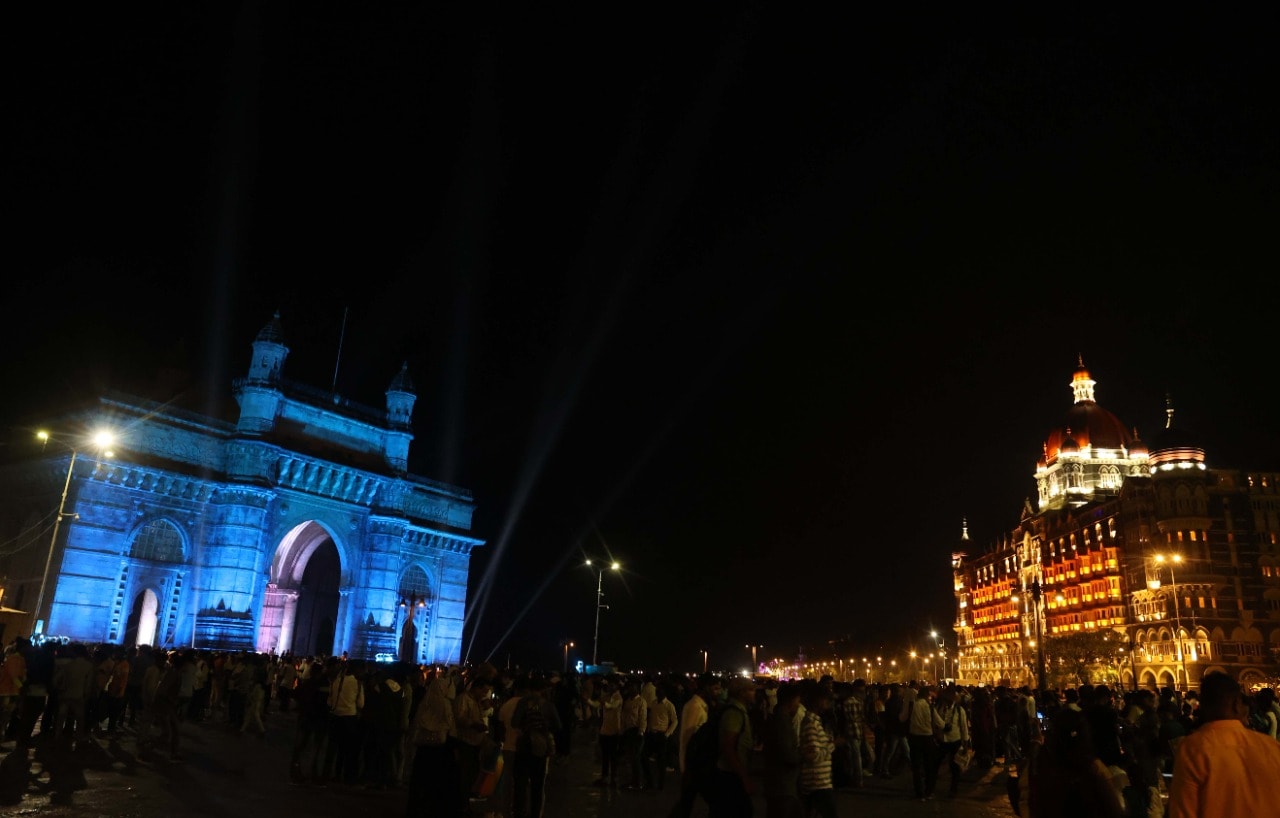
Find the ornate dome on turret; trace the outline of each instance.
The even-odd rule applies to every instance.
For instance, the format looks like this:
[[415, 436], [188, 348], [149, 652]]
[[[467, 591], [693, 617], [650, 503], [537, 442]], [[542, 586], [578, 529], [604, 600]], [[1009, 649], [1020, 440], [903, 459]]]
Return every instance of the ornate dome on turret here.
[[1129, 446], [1130, 455], [1134, 457], [1144, 457], [1149, 454], [1149, 450], [1146, 444], [1139, 438], [1136, 428], [1132, 431], [1132, 437]]
[[411, 394], [415, 394], [413, 383], [409, 375], [406, 361], [402, 364], [402, 368], [393, 379], [388, 388], [389, 392], [402, 392]]
[[[1076, 451], [1090, 448], [1119, 450], [1127, 447], [1133, 438], [1125, 425], [1114, 414], [1100, 406], [1094, 398], [1094, 388], [1096, 384], [1081, 360], [1073, 375], [1071, 386], [1076, 401], [1068, 411], [1061, 427], [1050, 431], [1044, 445], [1044, 462], [1052, 462], [1063, 450]], [[1074, 449], [1068, 448], [1067, 443], [1074, 444]]]
[[1071, 435], [1071, 430], [1068, 426], [1066, 430], [1066, 435], [1062, 440], [1060, 444], [1060, 451], [1063, 453], [1078, 453], [1080, 448], [1079, 445]]
[[260, 342], [268, 342], [282, 345], [285, 343], [283, 331], [280, 319], [280, 314], [278, 309], [274, 314], [272, 319], [260, 330], [255, 339]]
[[1154, 470], [1163, 464], [1186, 462], [1203, 464], [1205, 460], [1203, 441], [1199, 435], [1174, 419], [1174, 410], [1171, 397], [1166, 397], [1166, 426], [1153, 437], [1150, 447], [1150, 461]]

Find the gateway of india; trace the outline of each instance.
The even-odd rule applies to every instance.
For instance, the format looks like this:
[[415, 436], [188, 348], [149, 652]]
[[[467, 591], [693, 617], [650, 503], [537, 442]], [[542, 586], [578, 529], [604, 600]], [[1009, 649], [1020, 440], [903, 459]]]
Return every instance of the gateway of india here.
[[[441, 664], [460, 661], [471, 550], [484, 542], [469, 535], [475, 503], [469, 491], [407, 473], [415, 394], [405, 366], [391, 379], [380, 411], [286, 379], [282, 375], [288, 353], [278, 312], [254, 339], [248, 373], [232, 385], [240, 416], [234, 423], [120, 395], [103, 396], [91, 410], [63, 419], [38, 454], [0, 469], [0, 569], [4, 574], [3, 641], [19, 636], [113, 644], [318, 655]], [[112, 442], [93, 444], [91, 435], [109, 428]]]

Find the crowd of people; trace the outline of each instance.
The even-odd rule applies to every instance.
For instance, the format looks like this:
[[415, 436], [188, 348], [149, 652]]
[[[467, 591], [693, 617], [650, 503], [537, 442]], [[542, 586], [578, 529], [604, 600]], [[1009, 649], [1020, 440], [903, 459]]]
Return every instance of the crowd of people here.
[[0, 726], [17, 751], [70, 752], [87, 739], [131, 737], [139, 749], [182, 761], [182, 722], [212, 722], [248, 736], [266, 737], [268, 707], [294, 713], [287, 775], [294, 784], [404, 790], [407, 817], [489, 815], [542, 818], [549, 765], [568, 756], [577, 742], [589, 742], [598, 770], [593, 785], [617, 791], [679, 789], [671, 818], [689, 818], [700, 801], [712, 817], [750, 816], [759, 795], [770, 818], [834, 818], [838, 813], [836, 790], [858, 790], [872, 778], [902, 779], [904, 795], [924, 801], [937, 797], [945, 772], [945, 795], [952, 798], [1000, 765], [1012, 810], [1021, 815], [1024, 791], [1031, 816], [1207, 816], [1240, 814], [1259, 797], [1271, 806], [1280, 775], [1280, 705], [1269, 687], [1252, 696], [1223, 674], [1207, 674], [1197, 692], [1121, 690], [1098, 684], [1055, 690], [812, 679], [781, 681], [701, 674], [596, 675], [499, 670], [491, 665], [439, 668], [334, 657], [278, 656], [248, 652], [29, 642], [20, 638], [7, 647], [0, 671]]

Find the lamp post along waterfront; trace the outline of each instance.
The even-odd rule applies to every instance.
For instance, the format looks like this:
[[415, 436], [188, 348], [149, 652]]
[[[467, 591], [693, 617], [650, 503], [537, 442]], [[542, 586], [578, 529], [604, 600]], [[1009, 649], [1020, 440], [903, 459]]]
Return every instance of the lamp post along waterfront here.
[[[609, 566], [600, 568], [598, 572], [598, 578], [596, 600], [595, 622], [593, 642], [592, 665], [598, 665], [598, 649], [600, 614], [601, 609], [607, 606], [602, 603], [603, 593], [603, 575], [606, 569], [617, 571], [621, 568], [620, 563], [613, 561]], [[588, 567], [594, 565], [589, 558], [585, 563]]]
[[1183, 678], [1183, 691], [1190, 690], [1190, 685], [1186, 662], [1178, 596], [1178, 589], [1174, 565], [1182, 560], [1181, 555], [1176, 554], [1171, 557], [1167, 558], [1162, 554], [1156, 554], [1155, 559], [1158, 565], [1163, 565], [1168, 561], [1171, 579], [1171, 592], [1174, 604], [1175, 622], [1175, 633], [1177, 658], [1181, 666]]
[[1042, 692], [1046, 689], [1046, 673], [1044, 649], [1041, 625], [1042, 595], [1042, 590], [1039, 580], [1032, 583], [1031, 591], [1033, 602], [1033, 612], [1037, 654], [1037, 680], [1038, 690]]
[[[30, 630], [33, 635], [37, 633], [37, 627], [43, 632], [41, 612], [48, 585], [48, 580], [62, 520], [66, 517], [66, 503], [78, 456], [78, 448], [68, 447], [71, 455], [66, 474], [60, 501], [51, 536], [35, 607], [32, 614], [32, 626]], [[109, 432], [98, 432], [93, 439], [94, 445], [100, 450], [104, 450], [110, 446], [113, 438]], [[36, 434], [44, 448], [52, 437], [48, 432], [41, 431]]]

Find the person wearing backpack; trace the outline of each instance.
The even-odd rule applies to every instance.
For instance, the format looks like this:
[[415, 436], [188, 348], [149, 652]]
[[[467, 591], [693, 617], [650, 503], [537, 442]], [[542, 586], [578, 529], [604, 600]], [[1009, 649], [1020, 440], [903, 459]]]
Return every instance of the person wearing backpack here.
[[563, 728], [558, 713], [548, 696], [549, 685], [545, 679], [535, 678], [530, 681], [528, 691], [521, 698], [512, 717], [512, 726], [520, 731], [514, 761], [513, 786], [513, 818], [542, 818], [545, 801], [545, 785], [550, 757], [555, 753], [554, 734]]
[[755, 702], [755, 682], [749, 678], [735, 677], [728, 684], [729, 697], [718, 718], [717, 741], [718, 754], [714, 772], [707, 791], [710, 815], [716, 818], [750, 818], [752, 811], [752, 797], [758, 788], [749, 771], [749, 758], [755, 744], [749, 710]]

